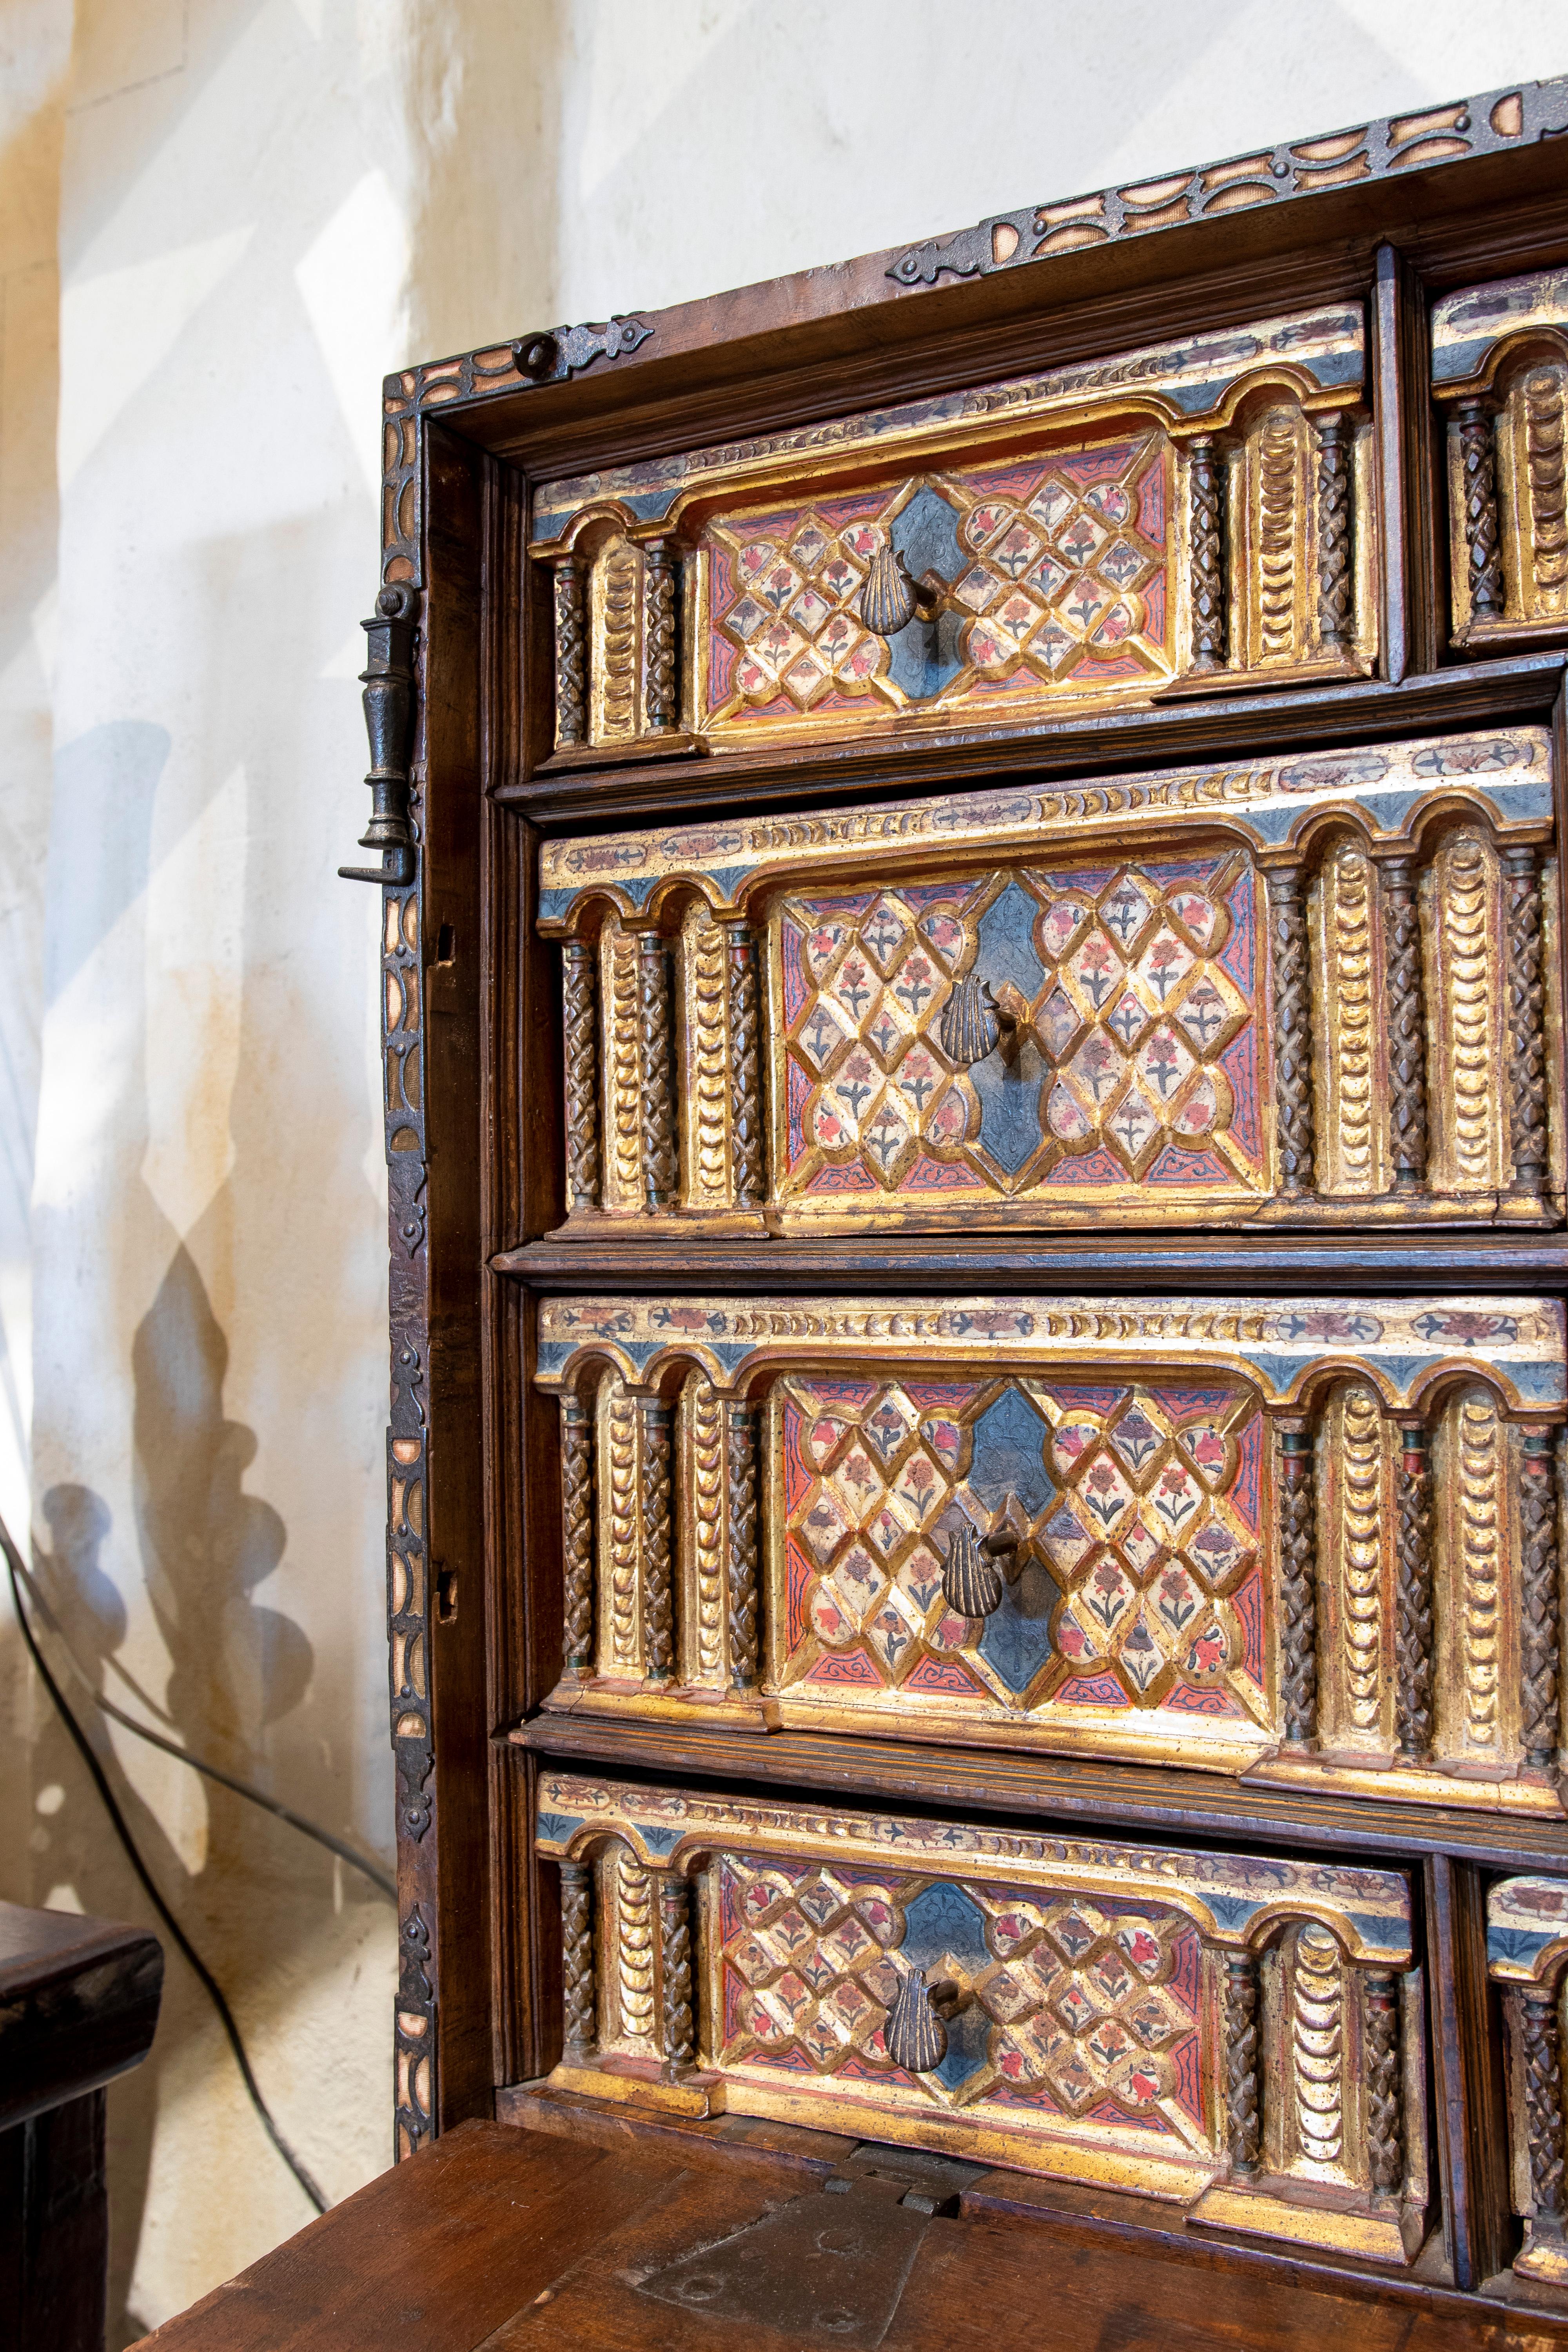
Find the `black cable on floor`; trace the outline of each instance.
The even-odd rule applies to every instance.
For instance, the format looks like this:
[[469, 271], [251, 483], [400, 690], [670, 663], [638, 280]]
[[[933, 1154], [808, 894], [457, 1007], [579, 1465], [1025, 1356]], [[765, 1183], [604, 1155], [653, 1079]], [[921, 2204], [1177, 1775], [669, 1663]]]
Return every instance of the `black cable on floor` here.
[[221, 1989], [161, 1894], [132, 1835], [97, 1755], [58, 1687], [41, 1652], [26, 1612], [14, 1559], [14, 1546], [6, 1531], [3, 1543], [14, 1610], [33, 1664], [94, 1783], [118, 1840], [154, 1909], [212, 2002], [236, 2060], [248, 2096], [268, 2136], [318, 2213], [327, 2210], [327, 2200], [309, 2171], [283, 2138], [259, 2091], [237, 2026]]

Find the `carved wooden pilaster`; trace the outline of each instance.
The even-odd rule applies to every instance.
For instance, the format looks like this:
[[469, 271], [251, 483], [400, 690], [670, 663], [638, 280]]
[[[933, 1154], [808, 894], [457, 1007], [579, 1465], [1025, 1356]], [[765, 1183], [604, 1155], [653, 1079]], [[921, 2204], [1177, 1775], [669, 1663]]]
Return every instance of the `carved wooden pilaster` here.
[[1405, 2179], [1405, 2136], [1398, 1979], [1389, 1972], [1367, 1971], [1363, 1978], [1363, 2038], [1366, 2091], [1366, 2143], [1372, 2190], [1380, 2197], [1398, 2197]]
[[671, 1504], [670, 1410], [660, 1399], [642, 1399], [642, 1487], [640, 1498], [643, 1582], [645, 1674], [649, 1681], [669, 1680], [675, 1666], [675, 1646], [671, 1558]]
[[1256, 1959], [1249, 1952], [1226, 1951], [1225, 2009], [1226, 2132], [1232, 2178], [1244, 2178], [1257, 2173], [1260, 2165], [1261, 2106], [1258, 2022], [1258, 1983]]
[[1542, 915], [1539, 850], [1530, 845], [1504, 848], [1500, 859], [1507, 895], [1508, 992], [1510, 1038], [1510, 1129], [1514, 1191], [1520, 1195], [1539, 1199], [1546, 1179], [1547, 1127], [1544, 995], [1542, 964]]
[[1492, 421], [1486, 404], [1477, 397], [1461, 401], [1456, 409], [1463, 488], [1468, 574], [1472, 619], [1501, 619], [1506, 607], [1496, 486], [1496, 456]]
[[1223, 450], [1214, 439], [1201, 437], [1189, 446], [1190, 588], [1193, 637], [1192, 674], [1205, 674], [1225, 668], [1226, 655], [1226, 619], [1225, 542], [1226, 470]]
[[555, 690], [556, 741], [559, 746], [582, 744], [586, 739], [587, 643], [584, 603], [584, 571], [574, 556], [560, 559], [553, 567], [555, 638]]
[[1552, 1433], [1527, 1430], [1521, 1443], [1520, 1509], [1521, 1641], [1521, 1738], [1527, 1764], [1543, 1769], [1553, 1768], [1560, 1738], [1560, 1595], [1557, 1463]]
[[672, 540], [658, 539], [644, 544], [645, 731], [651, 734], [674, 732], [678, 727], [679, 704], [677, 651], [677, 549]]
[[737, 1688], [747, 1688], [756, 1682], [758, 1664], [758, 1486], [755, 1408], [744, 1401], [731, 1401], [726, 1404], [729, 1549], [729, 1638], [731, 1678]]
[[1518, 1997], [1521, 2056], [1531, 2198], [1537, 2221], [1560, 2229], [1563, 2219], [1564, 2129], [1557, 1988], [1522, 1987]]
[[674, 1089], [669, 1012], [669, 956], [656, 934], [643, 933], [638, 943], [641, 1154], [646, 1201], [650, 1213], [663, 1210], [673, 1204], [677, 1183]]
[[1300, 871], [1292, 868], [1270, 872], [1268, 878], [1272, 959], [1277, 1126], [1280, 1192], [1287, 1196], [1300, 1196], [1313, 1190], [1315, 1150], [1311, 1035], [1310, 974], [1305, 890]]
[[1347, 417], [1334, 413], [1317, 420], [1317, 526], [1319, 636], [1324, 650], [1349, 651], [1354, 636], [1353, 593], [1353, 502], [1352, 491], [1352, 426]]
[[1401, 1756], [1421, 1761], [1430, 1754], [1432, 1742], [1433, 1614], [1432, 1580], [1433, 1539], [1429, 1437], [1424, 1424], [1406, 1424], [1402, 1431], [1396, 1541], [1395, 1697], [1396, 1738]]
[[561, 1868], [564, 2057], [581, 2063], [592, 2054], [597, 2045], [597, 2004], [595, 1941], [595, 1872], [592, 1863], [562, 1862]]
[[601, 1197], [599, 1074], [599, 988], [597, 954], [594, 946], [570, 940], [563, 944], [563, 995], [565, 1067], [566, 1163], [570, 1204], [574, 1209], [598, 1207]]
[[691, 1916], [691, 1889], [686, 1878], [678, 1873], [661, 1873], [658, 1877], [661, 1975], [661, 2035], [663, 2061], [672, 2070], [685, 2070], [695, 2059], [695, 2023], [693, 1992]]
[[1409, 1191], [1426, 1185], [1428, 1136], [1424, 989], [1416, 878], [1414, 859], [1402, 857], [1388, 861], [1382, 868], [1387, 962], [1391, 1162], [1395, 1188]]
[[756, 953], [752, 933], [743, 924], [728, 926], [732, 1124], [731, 1134], [734, 1192], [739, 1206], [754, 1206], [762, 1201], [764, 1186], [759, 1044], [759, 998]]
[[576, 1394], [567, 1393], [561, 1399], [564, 1610], [563, 1658], [566, 1672], [586, 1673], [593, 1667], [595, 1535], [593, 1415]]
[[1292, 1744], [1310, 1745], [1316, 1737], [1318, 1707], [1316, 1643], [1316, 1488], [1312, 1432], [1304, 1422], [1283, 1424], [1279, 1439], [1282, 1689], [1285, 1738]]

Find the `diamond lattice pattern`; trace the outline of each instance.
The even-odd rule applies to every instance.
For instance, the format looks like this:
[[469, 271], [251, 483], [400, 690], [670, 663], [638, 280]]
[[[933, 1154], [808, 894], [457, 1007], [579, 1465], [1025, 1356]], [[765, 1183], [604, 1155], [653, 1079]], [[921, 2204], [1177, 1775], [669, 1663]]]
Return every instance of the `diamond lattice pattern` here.
[[[790, 1380], [784, 1388], [788, 1584], [786, 1683], [830, 1688], [838, 1701], [895, 1690], [952, 1703], [1062, 1710], [1084, 1706], [1174, 1711], [1194, 1731], [1218, 1718], [1267, 1721], [1265, 1632], [1270, 1615], [1257, 1528], [1262, 1421], [1249, 1391], [1160, 1385], [1054, 1388], [1039, 1381], [930, 1387]], [[1004, 1602], [994, 1617], [972, 1623], [947, 1606], [941, 1581], [951, 1531], [965, 1523], [985, 1534], [1010, 1528], [1021, 1540], [1005, 1568]]]
[[[1200, 1160], [1203, 1181], [1257, 1187], [1263, 1172], [1257, 1119], [1253, 987], [1254, 878], [1238, 857], [1199, 864], [1127, 866], [1089, 875], [1035, 871], [785, 903], [779, 917], [789, 1060], [785, 1192], [899, 1192], [979, 1187], [1011, 1197], [1051, 1183], [1177, 1181]], [[1012, 1066], [997, 1051], [973, 1069], [958, 1069], [941, 1046], [941, 1013], [957, 979], [973, 967], [984, 979], [1019, 974], [1031, 1024]]]
[[942, 1974], [965, 1996], [966, 2021], [939, 2077], [910, 2078], [889, 2062], [883, 2030], [900, 1978], [888, 1954], [904, 1942], [905, 1915], [931, 1882], [727, 1856], [718, 1864], [723, 1981], [723, 2066], [757, 2065], [850, 2079], [919, 2082], [938, 2105], [1025, 2104], [1069, 2118], [1171, 2128], [1190, 2143], [1203, 2139], [1198, 2019], [1201, 1949], [1195, 1929], [1174, 1912], [1069, 1895], [1023, 1902], [1001, 1888], [965, 1885], [961, 1892], [979, 1922], [979, 1938], [926, 1970], [929, 1981]]
[[919, 494], [934, 491], [953, 509], [953, 573], [938, 610], [955, 618], [957, 656], [938, 691], [944, 701], [1008, 685], [1029, 698], [1063, 687], [1166, 676], [1167, 457], [1162, 437], [1153, 436], [1058, 457], [999, 475], [993, 466], [920, 478], [863, 496], [717, 519], [706, 532], [713, 615], [710, 634], [709, 705], [712, 716], [799, 715], [867, 699], [900, 707], [910, 698], [889, 675], [888, 646], [865, 629], [859, 615], [860, 588], [898, 514]]

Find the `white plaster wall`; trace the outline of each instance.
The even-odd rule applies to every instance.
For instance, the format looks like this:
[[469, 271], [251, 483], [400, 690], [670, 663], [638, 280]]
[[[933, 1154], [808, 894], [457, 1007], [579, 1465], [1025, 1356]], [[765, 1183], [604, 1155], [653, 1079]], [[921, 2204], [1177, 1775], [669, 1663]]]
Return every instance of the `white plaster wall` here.
[[[0, 1511], [31, 1524], [40, 1573], [91, 1673], [204, 1749], [385, 1856], [391, 1847], [380, 1535], [385, 1368], [373, 898], [332, 878], [362, 824], [359, 619], [374, 590], [377, 383], [388, 368], [537, 326], [651, 307], [961, 226], [984, 214], [1568, 67], [1568, 7], [1500, 0], [1218, 0], [1071, 9], [1052, 0], [0, 0]], [[115, 1733], [112, 1766], [158, 1878], [228, 1990], [282, 2126], [333, 2197], [378, 2170], [387, 2155], [392, 1922], [383, 1903], [315, 1849]], [[152, 2062], [113, 2094], [115, 2345], [163, 2318], [300, 2225], [305, 2200], [268, 2147], [189, 1975], [175, 1959]], [[137, 1917], [145, 1907], [7, 1630], [0, 1637], [0, 1791], [30, 1831], [0, 1855], [0, 1892]]]

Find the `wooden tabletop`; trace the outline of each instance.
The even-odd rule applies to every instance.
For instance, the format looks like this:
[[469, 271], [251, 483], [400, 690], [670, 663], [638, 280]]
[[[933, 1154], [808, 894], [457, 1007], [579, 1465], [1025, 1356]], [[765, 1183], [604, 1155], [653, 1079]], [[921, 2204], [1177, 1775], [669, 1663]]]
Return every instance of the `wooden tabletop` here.
[[[1036, 2217], [991, 2212], [971, 2218], [902, 2207], [887, 2232], [871, 2210], [867, 2253], [851, 2258], [862, 2291], [868, 2266], [879, 2265], [881, 2297], [848, 2289], [836, 2305], [828, 2291], [868, 2209], [900, 2203], [903, 2182], [855, 2179], [837, 2199], [803, 2166], [773, 2153], [731, 2147], [720, 2160], [633, 2136], [597, 2144], [479, 2122], [465, 2124], [339, 2206], [239, 2277], [145, 2339], [140, 2352], [808, 2352], [819, 2344], [901, 2352], [988, 2352], [1026, 2341], [1033, 2352], [1540, 2352], [1568, 2340], [1564, 2322], [1536, 2311], [1458, 2309], [1455, 2297], [1326, 2292], [1292, 2269], [1260, 2274], [1216, 2248], [1179, 2260]], [[759, 2231], [752, 2271], [725, 2254], [722, 2241], [748, 2228]], [[732, 2307], [751, 2278], [757, 2306], [743, 2318]]]
[[0, 1903], [0, 2130], [7, 2129], [106, 2084], [142, 2060], [152, 2042], [159, 2013], [163, 1971], [163, 1951], [155, 1937], [143, 1928], [101, 1918]]

